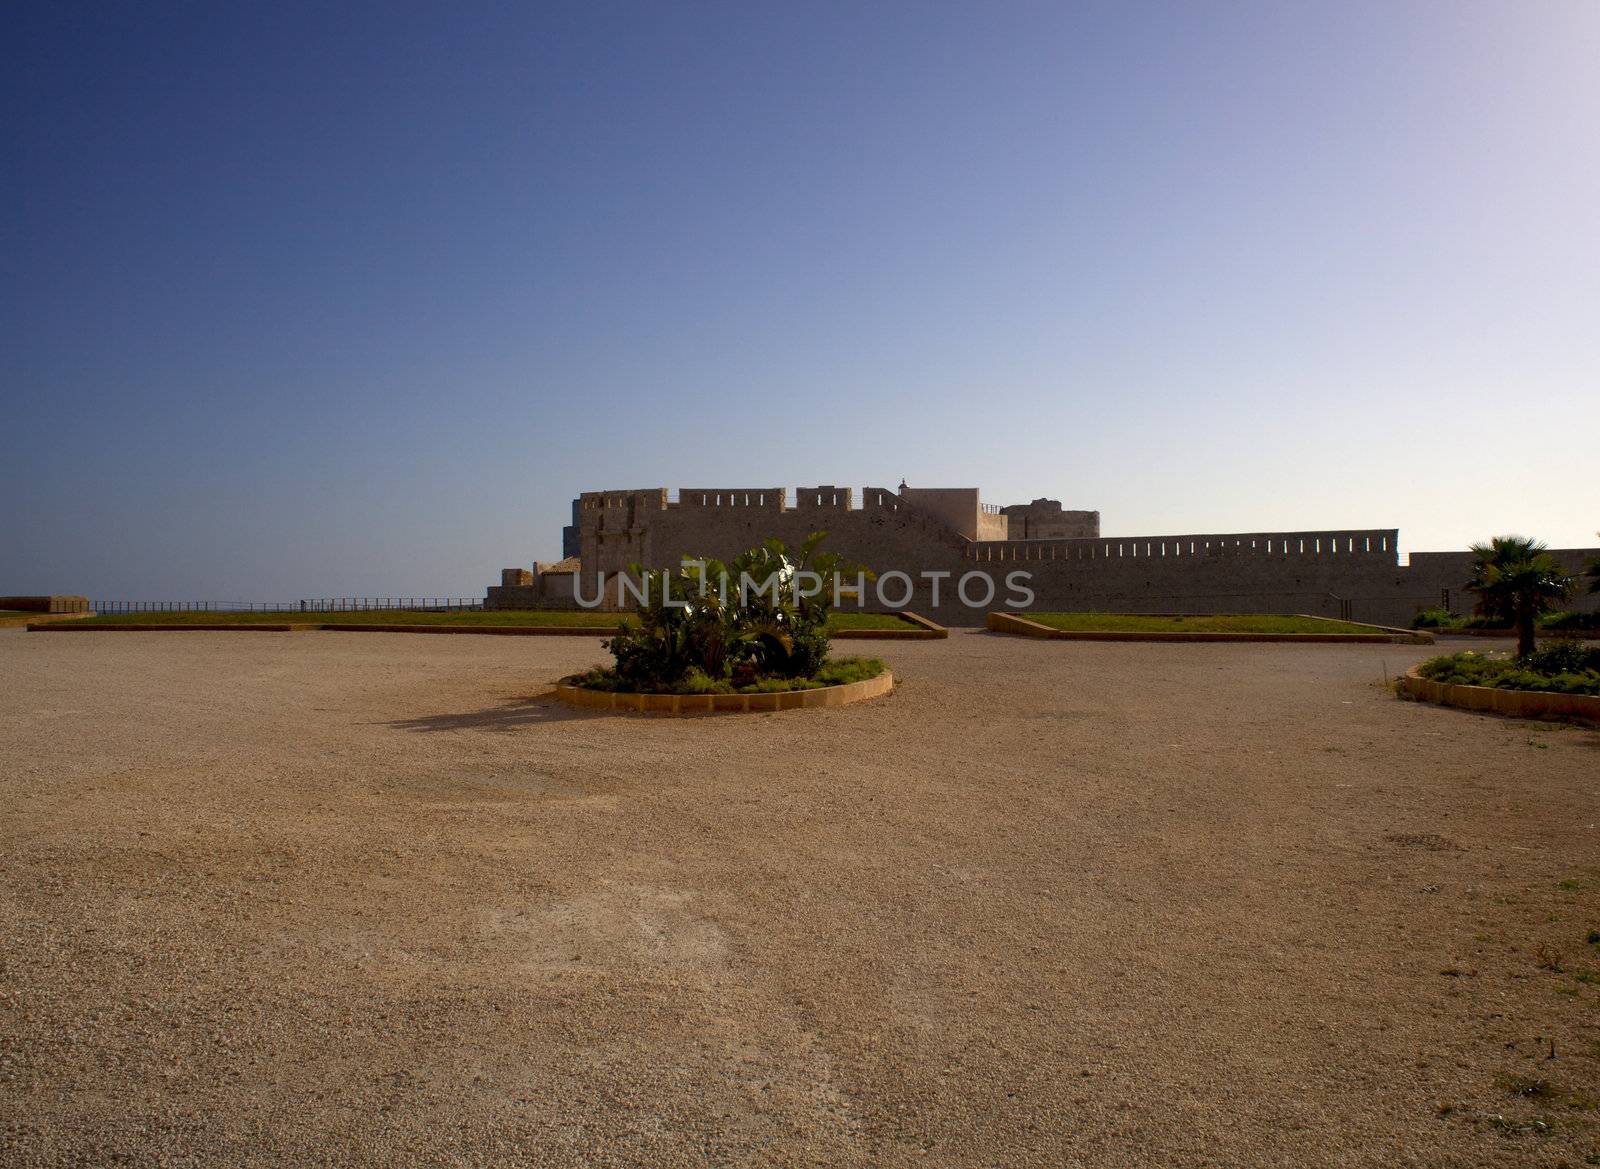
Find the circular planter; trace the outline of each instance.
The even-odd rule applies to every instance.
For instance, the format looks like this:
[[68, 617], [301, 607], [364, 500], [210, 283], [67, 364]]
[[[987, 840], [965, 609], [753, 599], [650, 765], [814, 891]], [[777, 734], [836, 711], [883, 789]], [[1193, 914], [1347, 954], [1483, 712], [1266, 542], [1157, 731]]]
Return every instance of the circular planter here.
[[1522, 691], [1433, 681], [1422, 677], [1413, 665], [1400, 681], [1401, 690], [1414, 699], [1476, 711], [1531, 718], [1571, 718], [1600, 724], [1600, 696], [1595, 696], [1539, 691]]
[[874, 678], [836, 686], [778, 692], [742, 694], [653, 694], [594, 690], [559, 682], [554, 693], [559, 700], [574, 706], [606, 711], [675, 715], [758, 712], [843, 706], [888, 694], [894, 687], [892, 671], [886, 670]]

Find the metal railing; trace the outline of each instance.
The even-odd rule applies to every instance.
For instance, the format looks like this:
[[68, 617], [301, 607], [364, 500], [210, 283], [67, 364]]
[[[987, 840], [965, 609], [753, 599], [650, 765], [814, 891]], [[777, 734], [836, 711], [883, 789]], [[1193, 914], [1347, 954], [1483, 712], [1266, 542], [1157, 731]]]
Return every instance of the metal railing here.
[[101, 614], [155, 612], [315, 612], [328, 613], [383, 610], [437, 611], [470, 611], [483, 609], [483, 599], [477, 598], [398, 597], [341, 597], [337, 598], [305, 598], [287, 602], [90, 600], [89, 609]]

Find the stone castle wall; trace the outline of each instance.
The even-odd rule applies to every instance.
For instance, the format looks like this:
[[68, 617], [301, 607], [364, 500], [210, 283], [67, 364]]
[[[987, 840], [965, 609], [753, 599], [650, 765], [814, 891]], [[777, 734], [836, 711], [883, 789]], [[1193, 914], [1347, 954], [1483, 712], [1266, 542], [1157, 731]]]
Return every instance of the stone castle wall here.
[[[1478, 598], [1463, 586], [1473, 571], [1474, 557], [1470, 551], [1410, 553], [1410, 566], [1405, 570], [1408, 587], [1414, 592], [1418, 608], [1444, 607], [1457, 614], [1471, 615]], [[1600, 548], [1581, 549], [1551, 549], [1550, 553], [1567, 573], [1579, 579], [1579, 590], [1563, 608], [1581, 611], [1600, 610], [1600, 595], [1584, 593], [1583, 575], [1589, 563], [1600, 557]]]
[[1064, 510], [1058, 501], [1040, 498], [1028, 504], [1007, 506], [999, 510], [1008, 520], [1006, 539], [1065, 539], [1098, 537], [1100, 533], [1100, 516], [1098, 511], [1084, 511]]
[[[911, 575], [913, 587], [902, 606], [922, 611], [947, 624], [981, 624], [987, 610], [1007, 607], [1007, 576], [1027, 572], [1035, 608], [1163, 613], [1281, 612], [1319, 614], [1381, 624], [1405, 625], [1418, 609], [1439, 605], [1469, 614], [1476, 599], [1462, 588], [1472, 566], [1470, 552], [1413, 553], [1408, 566], [1399, 564], [1396, 528], [1120, 537], [1100, 537], [1098, 512], [1067, 512], [1048, 499], [995, 512], [982, 510], [975, 490], [900, 494], [887, 488], [850, 489], [828, 485], [787, 492], [784, 488], [683, 488], [673, 501], [665, 488], [584, 493], [575, 512], [582, 577], [576, 586], [592, 597], [598, 588], [596, 573], [614, 577], [635, 563], [654, 568], [671, 568], [687, 557], [727, 559], [771, 536], [793, 547], [819, 529], [829, 533], [825, 546], [882, 574], [896, 570]], [[491, 602], [573, 603], [571, 575], [545, 571], [532, 591], [510, 581], [491, 592]], [[1567, 549], [1556, 553], [1570, 571], [1578, 572], [1599, 550]], [[986, 601], [980, 577], [971, 581], [963, 604], [955, 582], [971, 572], [986, 574], [994, 583], [994, 598]], [[1028, 528], [1095, 533], [1061, 538], [1017, 538]], [[998, 529], [982, 517], [1004, 522], [1011, 538], [972, 538]], [[1576, 597], [1573, 607], [1594, 608], [1600, 597]], [[950, 574], [936, 583], [922, 578], [928, 572]]]
[[828, 531], [827, 547], [868, 566], [960, 563], [963, 537], [938, 518], [907, 503], [887, 488], [865, 488], [858, 502], [852, 489], [825, 487], [798, 489], [791, 505], [783, 488], [743, 489], [680, 489], [678, 502], [668, 502], [666, 490], [587, 493], [580, 498], [580, 556], [584, 572], [617, 573], [636, 562], [651, 567], [670, 567], [685, 557], [729, 558], [771, 536], [795, 546], [814, 531]]

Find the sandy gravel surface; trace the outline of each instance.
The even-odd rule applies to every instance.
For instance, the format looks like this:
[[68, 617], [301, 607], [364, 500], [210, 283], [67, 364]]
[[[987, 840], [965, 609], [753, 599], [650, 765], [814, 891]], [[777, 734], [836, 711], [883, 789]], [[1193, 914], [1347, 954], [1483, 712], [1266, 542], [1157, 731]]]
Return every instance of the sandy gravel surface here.
[[1600, 734], [1401, 702], [1380, 682], [1431, 651], [1401, 646], [1097, 644], [957, 633], [947, 642], [883, 644], [903, 687], [887, 700], [838, 710], [664, 721], [569, 711], [537, 696], [556, 676], [599, 659], [598, 641], [326, 634], [34, 634], [0, 631], [0, 1164], [40, 1165], [1562, 1166], [1600, 1160], [1600, 947], [1584, 940], [1600, 923]]

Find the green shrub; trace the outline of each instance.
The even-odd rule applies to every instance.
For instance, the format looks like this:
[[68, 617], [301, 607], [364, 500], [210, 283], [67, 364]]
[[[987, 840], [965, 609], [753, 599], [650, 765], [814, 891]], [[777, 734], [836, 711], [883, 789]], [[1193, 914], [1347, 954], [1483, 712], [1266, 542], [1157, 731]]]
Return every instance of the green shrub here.
[[1522, 661], [1506, 657], [1491, 657], [1468, 651], [1431, 659], [1417, 667], [1421, 676], [1438, 682], [1516, 690], [1528, 690], [1575, 694], [1600, 694], [1600, 652], [1578, 646], [1548, 645]]
[[1583, 630], [1600, 629], [1600, 611], [1582, 612], [1566, 611], [1549, 615], [1541, 623], [1543, 628], [1553, 630]]
[[[820, 680], [830, 668], [837, 677], [853, 668], [828, 663], [834, 577], [872, 577], [870, 572], [818, 547], [826, 533], [812, 533], [793, 557], [782, 542], [772, 538], [728, 561], [686, 559], [678, 572], [629, 568], [644, 594], [633, 616], [620, 620], [617, 635], [604, 643], [615, 659], [614, 668], [582, 675], [578, 684], [605, 689], [666, 693], [760, 692], [839, 684]], [[815, 593], [795, 586], [802, 579], [808, 585], [818, 578], [823, 584]], [[868, 675], [881, 671], [880, 661]]]
[[1600, 672], [1600, 647], [1589, 647], [1579, 642], [1547, 642], [1522, 662], [1528, 669], [1546, 674]]
[[742, 693], [770, 693], [819, 688], [821, 683], [806, 678], [792, 678], [768, 677], [740, 689]]
[[1508, 671], [1498, 677], [1493, 684], [1496, 688], [1576, 694], [1600, 694], [1600, 674], [1565, 672], [1551, 675], [1520, 668]]
[[1434, 681], [1454, 684], [1475, 685], [1491, 685], [1493, 677], [1505, 672], [1513, 664], [1507, 659], [1486, 657], [1469, 650], [1460, 653], [1433, 658], [1422, 663], [1418, 668], [1419, 675]]
[[714, 680], [697, 668], [690, 668], [680, 679], [670, 683], [642, 684], [622, 678], [613, 668], [596, 667], [567, 679], [569, 683], [596, 690], [677, 694], [753, 694], [815, 689], [874, 678], [886, 668], [880, 659], [844, 658], [827, 661], [811, 678], [764, 677], [751, 679], [738, 684], [733, 680]]
[[851, 657], [833, 659], [821, 667], [815, 674], [815, 678], [821, 685], [830, 686], [847, 684], [876, 677], [884, 671], [885, 665], [881, 660], [874, 658]]
[[1448, 609], [1441, 607], [1433, 607], [1420, 610], [1415, 614], [1410, 624], [1412, 629], [1447, 629], [1461, 626], [1463, 619], [1451, 613]]
[[732, 686], [725, 680], [713, 678], [697, 667], [690, 667], [675, 690], [679, 693], [689, 694], [732, 693]]
[[620, 690], [620, 680], [615, 671], [607, 667], [595, 666], [580, 674], [574, 675], [568, 680], [573, 684], [590, 689], [603, 690]]

